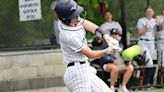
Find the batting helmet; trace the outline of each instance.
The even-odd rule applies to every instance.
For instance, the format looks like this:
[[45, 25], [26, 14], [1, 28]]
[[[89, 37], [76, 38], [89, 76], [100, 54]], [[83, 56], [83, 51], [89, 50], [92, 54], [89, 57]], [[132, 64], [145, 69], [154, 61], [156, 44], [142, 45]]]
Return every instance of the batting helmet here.
[[78, 5], [77, 4], [74, 0], [59, 0], [56, 5], [55, 10], [59, 18], [66, 19], [71, 19], [77, 16], [83, 11], [83, 7], [82, 7]]

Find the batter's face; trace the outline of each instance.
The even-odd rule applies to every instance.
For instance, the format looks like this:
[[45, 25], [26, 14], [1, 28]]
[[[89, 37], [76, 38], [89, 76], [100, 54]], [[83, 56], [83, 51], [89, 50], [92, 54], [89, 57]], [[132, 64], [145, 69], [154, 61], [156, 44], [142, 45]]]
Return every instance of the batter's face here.
[[70, 26], [74, 27], [78, 24], [80, 20], [80, 16], [78, 16], [76, 17], [72, 19], [71, 18]]
[[152, 8], [148, 8], [148, 10], [147, 8], [145, 12], [146, 16], [146, 17], [151, 18], [154, 14], [154, 12]]
[[164, 14], [164, 9], [162, 12], [163, 16]]
[[104, 16], [105, 21], [112, 21], [112, 14], [110, 12], [106, 12]]

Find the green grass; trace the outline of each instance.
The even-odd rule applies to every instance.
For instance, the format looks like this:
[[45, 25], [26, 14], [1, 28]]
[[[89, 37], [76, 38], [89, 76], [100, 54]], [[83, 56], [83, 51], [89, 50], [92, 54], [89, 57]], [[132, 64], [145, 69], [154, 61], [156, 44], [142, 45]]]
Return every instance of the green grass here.
[[132, 91], [135, 92], [164, 92], [164, 89], [154, 89], [150, 90], [142, 90]]

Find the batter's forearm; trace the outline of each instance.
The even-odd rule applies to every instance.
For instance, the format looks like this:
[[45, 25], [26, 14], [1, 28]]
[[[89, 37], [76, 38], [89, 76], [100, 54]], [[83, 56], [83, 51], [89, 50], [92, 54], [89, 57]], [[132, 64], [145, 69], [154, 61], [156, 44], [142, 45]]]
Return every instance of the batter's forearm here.
[[88, 20], [84, 20], [84, 23], [82, 24], [84, 28], [88, 31], [93, 32], [91, 33], [95, 33], [95, 30], [100, 26], [98, 26], [92, 22]]
[[102, 56], [106, 55], [106, 50], [91, 50], [88, 46], [84, 46], [80, 52], [81, 53], [86, 56], [90, 58], [102, 57]]
[[91, 58], [95, 58], [105, 56], [106, 54], [106, 50], [97, 50], [93, 51], [93, 49], [90, 53], [90, 55], [89, 53], [87, 57]]

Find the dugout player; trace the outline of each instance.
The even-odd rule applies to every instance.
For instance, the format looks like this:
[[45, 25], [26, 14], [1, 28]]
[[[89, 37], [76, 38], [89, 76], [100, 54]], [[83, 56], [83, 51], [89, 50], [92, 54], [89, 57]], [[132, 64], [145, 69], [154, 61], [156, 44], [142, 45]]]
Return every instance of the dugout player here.
[[110, 35], [110, 31], [109, 30], [113, 29], [117, 29], [120, 33], [121, 35], [122, 33], [122, 29], [120, 25], [117, 21], [113, 21], [112, 17], [113, 18], [111, 11], [110, 13], [110, 11], [106, 11], [104, 14], [104, 18], [105, 22], [100, 26], [102, 29], [106, 31], [106, 33]]
[[[64, 56], [64, 61], [67, 65], [67, 67], [66, 71], [64, 75], [64, 82], [67, 88], [72, 92], [111, 92], [111, 91], [105, 83], [91, 71], [90, 65], [88, 61], [88, 57], [91, 58], [105, 56], [103, 55], [115, 53], [114, 52], [116, 48], [112, 46], [108, 47], [107, 49], [94, 51], [90, 49], [87, 45], [87, 41], [85, 36], [86, 34], [85, 29], [86, 29], [94, 33], [99, 34], [104, 38], [109, 37], [96, 25], [91, 22], [81, 18], [80, 17], [79, 15], [83, 12], [83, 7], [79, 6], [74, 0], [58, 0], [55, 9], [57, 16], [59, 19], [56, 23], [57, 28], [56, 28], [58, 31], [59, 41], [62, 52]], [[119, 42], [115, 40], [111, 41], [111, 40], [107, 42], [113, 43], [117, 43]], [[115, 46], [118, 47], [119, 49], [119, 46]]]
[[158, 63], [160, 68], [161, 66], [164, 67], [164, 8], [161, 12], [161, 15], [157, 16], [156, 18], [157, 26], [157, 30], [158, 34], [157, 43], [158, 57]]
[[[110, 90], [111, 88], [112, 92], [115, 92], [115, 90], [114, 86], [117, 79], [119, 73], [123, 74], [123, 78], [122, 83], [118, 91], [119, 92], [129, 92], [127, 88], [126, 89], [126, 85], [130, 78], [134, 69], [130, 62], [126, 62], [125, 64], [125, 60], [124, 62], [123, 58], [121, 58], [120, 53], [114, 53], [116, 54], [108, 55], [107, 55], [101, 58], [103, 60], [100, 60], [104, 63], [103, 66], [103, 70], [110, 73], [110, 85], [111, 83]], [[119, 31], [116, 29], [112, 29], [107, 31], [110, 33], [110, 36], [119, 41], [121, 40], [121, 35], [120, 31]], [[107, 48], [107, 45], [104, 41], [103, 45], [104, 46], [100, 48]]]
[[153, 19], [154, 12], [152, 8], [153, 7], [147, 6], [149, 7], [146, 7], [144, 11], [145, 13], [145, 17], [139, 19], [137, 23], [138, 33], [140, 37], [139, 36], [139, 40], [138, 44], [142, 47], [141, 48], [144, 53], [146, 50], [146, 61], [148, 61], [148, 63], [146, 65], [145, 76], [144, 81], [145, 79], [145, 84], [149, 87], [150, 87], [151, 81], [153, 77], [153, 61], [155, 58], [156, 57], [155, 52], [155, 45], [154, 41], [155, 39], [156, 23], [154, 17]]

